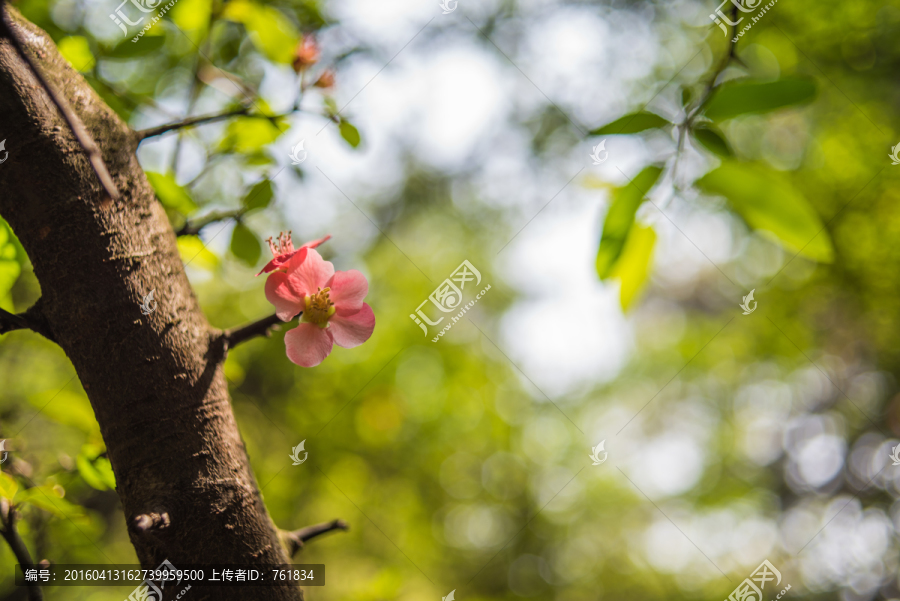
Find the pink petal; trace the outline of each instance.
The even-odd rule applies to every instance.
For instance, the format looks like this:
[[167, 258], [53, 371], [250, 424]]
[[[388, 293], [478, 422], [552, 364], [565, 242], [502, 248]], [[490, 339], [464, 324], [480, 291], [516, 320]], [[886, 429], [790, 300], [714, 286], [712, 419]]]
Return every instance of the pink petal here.
[[328, 331], [312, 323], [301, 323], [298, 327], [288, 331], [285, 335], [286, 354], [293, 363], [303, 367], [313, 367], [320, 364], [332, 351], [333, 343], [332, 335]]
[[268, 273], [281, 268], [289, 262], [302, 262], [305, 258], [308, 251], [308, 248], [304, 246], [299, 249], [289, 253], [280, 254], [274, 257], [257, 275], [257, 276], [263, 273]]
[[370, 338], [375, 326], [375, 316], [369, 304], [363, 303], [361, 309], [351, 314], [347, 314], [338, 309], [329, 321], [328, 329], [332, 334], [335, 343], [344, 348], [352, 348], [360, 345]]
[[318, 289], [326, 287], [327, 283], [334, 274], [334, 268], [332, 262], [324, 261], [317, 251], [308, 248], [306, 260], [297, 262], [291, 261], [288, 267], [288, 285], [296, 295], [311, 295], [316, 293]]
[[270, 274], [267, 279], [265, 286], [265, 290], [266, 298], [276, 307], [276, 315], [283, 321], [289, 321], [299, 313], [305, 309], [305, 299], [303, 295], [299, 295], [295, 293], [289, 283], [287, 274], [279, 271]]
[[322, 238], [304, 244], [303, 247], [307, 247], [313, 249], [323, 243], [327, 241], [331, 238], [330, 234]]
[[355, 269], [347, 271], [336, 271], [328, 285], [331, 289], [329, 297], [335, 305], [336, 310], [342, 310], [347, 314], [358, 311], [362, 307], [364, 299], [368, 292], [368, 283], [364, 275]]

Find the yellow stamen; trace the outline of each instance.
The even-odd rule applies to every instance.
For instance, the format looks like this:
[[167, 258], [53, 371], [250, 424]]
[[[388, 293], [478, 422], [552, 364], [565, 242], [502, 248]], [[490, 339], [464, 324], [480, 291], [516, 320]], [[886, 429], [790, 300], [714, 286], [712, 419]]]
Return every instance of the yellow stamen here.
[[323, 289], [319, 288], [317, 293], [305, 296], [305, 310], [300, 321], [317, 324], [322, 328], [327, 327], [328, 321], [335, 312], [335, 307], [329, 296], [330, 288]]

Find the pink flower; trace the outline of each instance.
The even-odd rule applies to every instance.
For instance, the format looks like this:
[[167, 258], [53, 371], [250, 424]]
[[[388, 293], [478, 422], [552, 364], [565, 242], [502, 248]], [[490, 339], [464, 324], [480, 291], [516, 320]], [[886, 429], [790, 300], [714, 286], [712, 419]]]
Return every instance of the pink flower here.
[[298, 261], [302, 262], [306, 255], [307, 249], [313, 249], [331, 238], [330, 234], [318, 240], [305, 243], [299, 249], [295, 250], [291, 238], [290, 230], [286, 235], [282, 231], [279, 235], [278, 241], [274, 242], [270, 236], [267, 241], [274, 258], [256, 275], [282, 269], [282, 266], [294, 257], [298, 257]]
[[297, 250], [284, 269], [276, 270], [268, 277], [265, 288], [266, 298], [276, 307], [276, 314], [282, 321], [289, 321], [302, 311], [301, 324], [284, 334], [288, 358], [297, 365], [311, 367], [318, 365], [330, 354], [334, 343], [345, 348], [356, 347], [370, 338], [375, 326], [375, 318], [371, 307], [363, 301], [368, 291], [368, 281], [358, 270], [335, 271], [332, 263], [325, 260], [310, 246]]

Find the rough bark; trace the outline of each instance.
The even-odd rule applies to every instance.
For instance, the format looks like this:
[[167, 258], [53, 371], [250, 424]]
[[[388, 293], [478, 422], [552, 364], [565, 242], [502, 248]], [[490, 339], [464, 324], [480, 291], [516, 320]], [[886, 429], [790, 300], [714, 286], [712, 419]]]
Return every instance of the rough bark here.
[[[225, 345], [220, 332], [210, 327], [189, 284], [176, 244], [176, 237], [135, 156], [138, 138], [61, 56], [47, 34], [9, 8], [15, 26], [41, 71], [66, 97], [100, 147], [121, 198], [113, 201], [104, 193], [86, 157], [53, 104], [7, 40], [0, 40], [0, 136], [7, 139], [8, 160], [0, 167], [0, 214], [8, 221], [29, 255], [43, 295], [32, 311], [71, 360], [95, 411], [114, 471], [132, 542], [143, 567], [154, 568], [167, 558], [175, 565], [205, 563], [276, 564], [289, 562], [262, 501], [230, 405], [221, 362]], [[287, 600], [302, 600], [301, 590], [286, 583], [281, 587], [254, 588], [192, 589], [191, 598]], [[141, 299], [154, 288], [158, 309], [146, 317], [140, 310]]]

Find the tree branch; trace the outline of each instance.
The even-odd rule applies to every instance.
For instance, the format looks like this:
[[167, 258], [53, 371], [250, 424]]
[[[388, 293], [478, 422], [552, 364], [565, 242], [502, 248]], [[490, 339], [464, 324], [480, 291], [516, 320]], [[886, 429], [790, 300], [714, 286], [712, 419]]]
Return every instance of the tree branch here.
[[243, 342], [259, 336], [269, 337], [272, 330], [281, 324], [285, 323], [274, 314], [239, 328], [223, 331], [222, 338], [225, 344], [225, 350], [231, 349]]
[[223, 120], [236, 116], [245, 116], [249, 111], [249, 105], [244, 107], [219, 113], [201, 116], [187, 118], [177, 122], [162, 125], [151, 128], [140, 130], [136, 132], [137, 140], [142, 141], [147, 138], [161, 135], [170, 131]]
[[303, 547], [305, 542], [310, 540], [323, 534], [337, 530], [348, 531], [350, 526], [344, 521], [338, 519], [331, 522], [310, 526], [293, 531], [279, 531], [288, 547], [288, 553], [292, 557]]
[[240, 218], [248, 210], [245, 208], [228, 211], [214, 211], [194, 221], [190, 220], [185, 221], [184, 225], [176, 231], [176, 236], [196, 235], [206, 226], [216, 222], [234, 218]]
[[118, 200], [120, 196], [116, 187], [104, 162], [99, 148], [76, 113], [72, 109], [66, 100], [42, 74], [26, 51], [22, 40], [14, 29], [6, 7], [6, 0], [0, 0], [0, 29], [10, 41], [17, 53], [26, 64], [49, 96], [67, 123], [76, 139], [86, 154], [103, 188], [111, 199]]
[[49, 340], [55, 342], [55, 339], [48, 326], [40, 310], [39, 301], [24, 313], [14, 314], [0, 308], [0, 335], [17, 330], [28, 329], [40, 334]]
[[155, 127], [137, 131], [135, 135], [138, 142], [148, 138], [158, 136], [171, 131], [218, 121], [237, 116], [245, 116], [253, 118], [266, 119], [272, 122], [285, 117], [300, 109], [294, 108], [290, 112], [278, 115], [249, 114], [250, 106], [248, 105], [241, 108], [208, 115], [186, 118], [184, 120]]
[[[6, 499], [0, 499], [0, 522], [2, 522], [2, 529], [0, 529], [0, 534], [4, 538], [14, 554], [19, 564], [23, 566], [33, 563], [31, 556], [15, 525], [16, 515], [14, 508]], [[28, 597], [30, 601], [43, 601], [43, 595], [40, 586], [35, 583], [28, 583]]]

